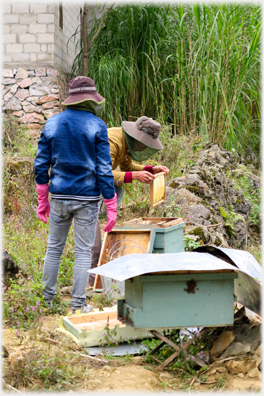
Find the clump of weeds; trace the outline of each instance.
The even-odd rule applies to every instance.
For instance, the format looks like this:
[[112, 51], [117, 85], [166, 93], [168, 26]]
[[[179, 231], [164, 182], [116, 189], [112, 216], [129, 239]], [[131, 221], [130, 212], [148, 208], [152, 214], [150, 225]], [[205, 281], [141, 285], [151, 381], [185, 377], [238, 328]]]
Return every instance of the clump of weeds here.
[[111, 307], [117, 304], [117, 299], [122, 299], [123, 297], [120, 292], [118, 288], [115, 284], [112, 284], [111, 286], [107, 288], [103, 291], [99, 293], [95, 292], [93, 293], [92, 300], [93, 303], [95, 308], [99, 308], [100, 311], [102, 311], [104, 307]]

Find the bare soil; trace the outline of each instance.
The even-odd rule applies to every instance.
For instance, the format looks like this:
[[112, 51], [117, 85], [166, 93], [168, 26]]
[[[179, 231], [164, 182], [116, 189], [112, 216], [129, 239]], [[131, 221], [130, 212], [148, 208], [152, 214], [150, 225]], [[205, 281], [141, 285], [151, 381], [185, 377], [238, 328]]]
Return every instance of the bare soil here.
[[[192, 391], [201, 392], [230, 392], [261, 391], [261, 380], [256, 378], [241, 378], [237, 375], [230, 375], [223, 363], [222, 366], [217, 366], [211, 365], [208, 371], [204, 374], [206, 378], [201, 381], [199, 372], [185, 380], [181, 371], [173, 371], [168, 368], [162, 371], [158, 370], [156, 365], [152, 365], [144, 362], [141, 356], [122, 358], [113, 358], [106, 363], [91, 360], [85, 357], [80, 358], [80, 362], [74, 363], [74, 367], [76, 371], [85, 367], [87, 370], [83, 380], [73, 391], [82, 392], [92, 391], [101, 393], [108, 392], [131, 392], [135, 393], [140, 392], [149, 392], [153, 393], [160, 392]], [[52, 356], [60, 352], [62, 348], [60, 334], [62, 333], [56, 331], [59, 317], [53, 316], [46, 316], [43, 326], [42, 333], [42, 337], [35, 341], [29, 341], [26, 347], [24, 344], [20, 345], [14, 329], [4, 328], [2, 340], [3, 344], [7, 349], [9, 353], [9, 357], [5, 358], [5, 366], [11, 362], [20, 359], [23, 366], [23, 360], [29, 359], [29, 354], [32, 347]], [[82, 353], [85, 351], [76, 344], [75, 348], [77, 352]], [[17, 390], [22, 391], [30, 391], [22, 386]], [[7, 373], [4, 379], [7, 385], [9, 382]], [[4, 390], [12, 390], [8, 386], [4, 386]], [[104, 357], [96, 355], [98, 359], [104, 359]]]

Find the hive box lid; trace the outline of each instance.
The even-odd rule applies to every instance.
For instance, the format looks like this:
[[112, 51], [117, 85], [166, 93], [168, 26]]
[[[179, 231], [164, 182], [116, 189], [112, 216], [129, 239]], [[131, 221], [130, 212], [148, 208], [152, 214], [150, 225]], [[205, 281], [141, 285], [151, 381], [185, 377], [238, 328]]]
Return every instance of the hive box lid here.
[[87, 271], [89, 272], [105, 276], [121, 281], [145, 274], [154, 273], [180, 273], [181, 271], [188, 272], [233, 271], [237, 269], [234, 266], [223, 261], [207, 253], [187, 252], [180, 252], [182, 253], [154, 254], [132, 254], [118, 258], [100, 267]]

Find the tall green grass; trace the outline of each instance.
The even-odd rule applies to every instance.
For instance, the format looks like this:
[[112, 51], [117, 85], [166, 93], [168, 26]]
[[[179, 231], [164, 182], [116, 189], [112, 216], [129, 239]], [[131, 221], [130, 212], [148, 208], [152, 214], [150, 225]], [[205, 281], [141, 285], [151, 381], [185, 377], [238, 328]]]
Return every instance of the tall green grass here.
[[[261, 7], [257, 5], [244, 4], [206, 4], [163, 5], [159, 6], [153, 5], [127, 5], [114, 7], [108, 16], [106, 22], [90, 52], [88, 62], [88, 75], [94, 79], [98, 91], [106, 98], [107, 104], [102, 118], [111, 126], [119, 126], [122, 120], [134, 120], [143, 114], [172, 125], [172, 133], [187, 134], [193, 130], [206, 141], [215, 142], [228, 149], [235, 148], [241, 152], [248, 146], [258, 152], [260, 137], [260, 63]], [[74, 76], [80, 73], [82, 57], [80, 53], [76, 58], [72, 70]], [[100, 21], [95, 18], [90, 20], [90, 39], [94, 35]]]

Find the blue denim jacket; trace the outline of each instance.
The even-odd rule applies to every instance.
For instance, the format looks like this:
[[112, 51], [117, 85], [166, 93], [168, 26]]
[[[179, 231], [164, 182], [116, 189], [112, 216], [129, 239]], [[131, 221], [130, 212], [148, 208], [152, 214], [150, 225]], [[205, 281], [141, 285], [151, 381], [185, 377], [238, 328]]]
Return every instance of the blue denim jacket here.
[[[49, 192], [56, 194], [92, 197], [102, 194], [105, 199], [109, 199], [113, 198], [115, 193], [114, 184], [114, 178], [112, 172], [112, 164], [106, 124], [102, 120], [91, 113], [83, 110], [77, 110], [68, 108], [61, 113], [50, 118], [47, 122], [38, 143], [38, 151], [34, 162], [35, 168], [35, 179], [37, 184], [47, 184], [50, 180]], [[49, 169], [51, 166], [51, 171], [49, 177]]]

